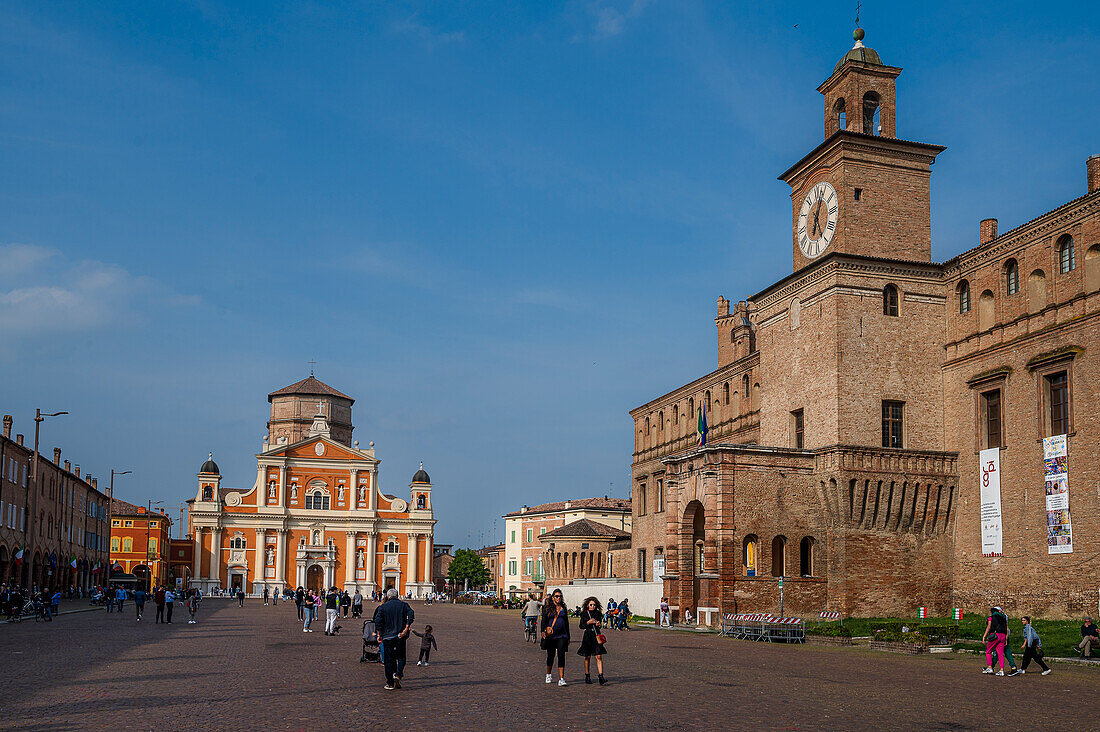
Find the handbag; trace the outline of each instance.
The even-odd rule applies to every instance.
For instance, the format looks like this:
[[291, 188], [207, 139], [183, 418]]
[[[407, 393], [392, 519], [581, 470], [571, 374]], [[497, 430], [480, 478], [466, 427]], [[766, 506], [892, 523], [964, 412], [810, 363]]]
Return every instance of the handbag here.
[[601, 633], [597, 633], [596, 638], [598, 644], [603, 645], [606, 643], [606, 636]]

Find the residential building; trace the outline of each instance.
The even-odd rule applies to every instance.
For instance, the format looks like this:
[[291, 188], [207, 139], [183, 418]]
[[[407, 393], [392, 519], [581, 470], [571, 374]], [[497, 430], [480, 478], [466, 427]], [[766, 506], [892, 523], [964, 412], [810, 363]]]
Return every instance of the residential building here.
[[113, 574], [119, 571], [134, 575], [142, 587], [147, 590], [153, 587], [166, 585], [169, 579], [171, 534], [172, 520], [162, 511], [151, 511], [149, 507], [136, 505], [114, 498], [112, 502], [110, 559]]

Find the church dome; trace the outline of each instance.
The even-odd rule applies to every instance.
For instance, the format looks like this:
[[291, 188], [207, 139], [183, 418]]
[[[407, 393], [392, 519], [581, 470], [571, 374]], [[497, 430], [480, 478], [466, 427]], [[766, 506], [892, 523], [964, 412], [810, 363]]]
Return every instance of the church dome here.
[[834, 68], [834, 73], [838, 71], [848, 60], [877, 65], [884, 65], [879, 55], [874, 49], [864, 46], [862, 41], [865, 36], [863, 29], [857, 28], [853, 34], [855, 44], [837, 63]]
[[199, 471], [202, 474], [209, 474], [220, 475], [220, 471], [217, 464], [212, 460], [212, 453], [210, 453], [207, 461], [204, 462]]
[[423, 463], [421, 462], [419, 470], [412, 476], [412, 483], [430, 484], [431, 482], [429, 475], [423, 468]]

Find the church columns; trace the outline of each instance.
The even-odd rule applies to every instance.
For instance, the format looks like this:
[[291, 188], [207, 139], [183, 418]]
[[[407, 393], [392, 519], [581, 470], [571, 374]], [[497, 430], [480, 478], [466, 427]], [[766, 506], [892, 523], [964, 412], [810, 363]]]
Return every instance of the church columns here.
[[369, 479], [370, 483], [367, 494], [367, 509], [370, 510], [375, 509], [375, 494], [377, 486], [377, 466], [370, 468], [369, 475]]
[[276, 533], [276, 570], [275, 574], [276, 582], [282, 586], [286, 585], [285, 575], [286, 555], [286, 529], [278, 529]]
[[377, 534], [373, 531], [367, 533], [366, 568], [367, 576], [366, 580], [369, 590], [375, 589], [376, 585], [376, 563], [377, 541]]
[[193, 538], [194, 542], [192, 577], [194, 581], [202, 578], [202, 529], [198, 527], [194, 527], [194, 534]]
[[356, 567], [355, 547], [356, 535], [356, 531], [346, 531], [346, 552], [344, 557], [345, 573], [345, 589], [352, 590], [356, 583], [355, 577]]
[[221, 527], [214, 527], [212, 530], [212, 535], [210, 565], [208, 579], [216, 585], [221, 586], [220, 566], [221, 548]]
[[424, 566], [422, 576], [424, 584], [433, 585], [432, 573], [434, 561], [434, 536], [426, 534], [425, 547]]
[[253, 574], [253, 591], [262, 593], [262, 585], [266, 583], [266, 530], [263, 528], [256, 528], [255, 567]]
[[286, 489], [287, 467], [288, 466], [284, 465], [279, 468], [278, 492], [277, 493], [278, 505], [283, 506], [288, 505], [286, 499], [287, 493]]

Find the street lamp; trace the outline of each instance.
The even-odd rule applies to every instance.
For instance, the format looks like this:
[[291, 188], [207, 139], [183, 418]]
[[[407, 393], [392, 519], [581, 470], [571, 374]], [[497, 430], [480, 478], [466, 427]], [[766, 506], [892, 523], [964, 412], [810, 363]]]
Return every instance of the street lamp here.
[[107, 575], [106, 577], [108, 586], [113, 564], [111, 554], [111, 540], [113, 532], [113, 485], [115, 477], [132, 473], [132, 470], [118, 471], [112, 469], [110, 479], [108, 493], [108, 512], [107, 516], [108, 534], [108, 552]]
[[[45, 418], [67, 415], [67, 411], [43, 414], [41, 410], [36, 408], [34, 449], [32, 458], [31, 499], [28, 503], [30, 514], [24, 538], [24, 546], [33, 546], [34, 536], [34, 524], [37, 511], [38, 483], [37, 484], [39, 455], [40, 427]], [[32, 583], [36, 579], [32, 577]]]

